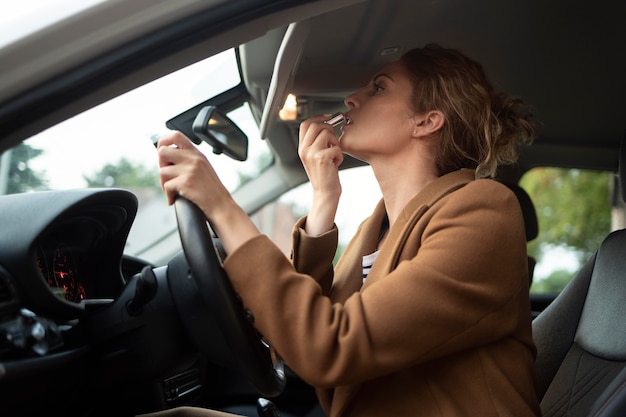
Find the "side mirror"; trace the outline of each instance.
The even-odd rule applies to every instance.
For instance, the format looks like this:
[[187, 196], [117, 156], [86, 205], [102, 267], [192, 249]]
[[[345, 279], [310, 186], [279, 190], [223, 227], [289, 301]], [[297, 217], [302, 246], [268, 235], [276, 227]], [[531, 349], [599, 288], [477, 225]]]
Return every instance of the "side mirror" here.
[[192, 127], [193, 132], [198, 138], [212, 146], [215, 154], [224, 154], [235, 160], [244, 161], [247, 159], [248, 146], [248, 139], [245, 133], [230, 119], [222, 112], [214, 106], [207, 106], [202, 108], [195, 118]]

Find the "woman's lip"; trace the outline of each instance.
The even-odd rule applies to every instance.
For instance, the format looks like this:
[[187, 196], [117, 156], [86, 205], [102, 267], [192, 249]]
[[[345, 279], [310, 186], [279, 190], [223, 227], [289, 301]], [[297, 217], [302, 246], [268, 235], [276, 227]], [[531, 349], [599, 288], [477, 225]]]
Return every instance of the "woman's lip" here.
[[349, 125], [353, 124], [353, 121], [350, 116], [346, 115], [344, 115], [344, 122], [342, 126], [341, 125], [341, 130], [343, 130], [343, 128]]
[[347, 116], [345, 118], [345, 123], [342, 124], [340, 128], [341, 132], [344, 132], [345, 127], [346, 128], [353, 123], [351, 118]]

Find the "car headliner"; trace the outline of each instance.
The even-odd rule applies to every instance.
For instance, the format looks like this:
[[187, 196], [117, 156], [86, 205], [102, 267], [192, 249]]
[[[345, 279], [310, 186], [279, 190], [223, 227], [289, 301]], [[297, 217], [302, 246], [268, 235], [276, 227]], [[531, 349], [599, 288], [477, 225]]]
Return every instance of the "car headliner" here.
[[[533, 107], [540, 126], [540, 139], [522, 156], [521, 169], [544, 164], [605, 169], [616, 169], [618, 147], [625, 130], [626, 98], [626, 3], [622, 0], [602, 0], [592, 3], [579, 0], [537, 0], [511, 1], [489, 0], [333, 1], [205, 2], [160, 0], [155, 2], [106, 2], [97, 9], [107, 11], [104, 18], [80, 14], [70, 21], [0, 51], [0, 123], [4, 136], [0, 143], [0, 151], [60, 120], [156, 77], [206, 56], [265, 34], [242, 50], [243, 75], [257, 108], [255, 113], [260, 119], [264, 103], [273, 120], [277, 112], [276, 104], [289, 92], [306, 98], [313, 108], [328, 109], [341, 107], [344, 95], [364, 85], [377, 70], [409, 49], [433, 42], [460, 50], [483, 64], [496, 87], [522, 98]], [[287, 76], [275, 80], [280, 88], [273, 101], [267, 99], [276, 58], [287, 24], [302, 19], [300, 39], [284, 55]], [[48, 56], [49, 68], [37, 67], [37, 50], [28, 49], [45, 36], [51, 43], [69, 34], [83, 42], [63, 51], [65, 60], [57, 62]], [[112, 29], [122, 11], [132, 17], [133, 33], [123, 35]], [[294, 140], [295, 128], [287, 126], [287, 130], [269, 138], [276, 149], [287, 134]], [[155, 29], [158, 22], [169, 21], [169, 30]], [[83, 63], [79, 71], [68, 72], [68, 65]], [[237, 8], [246, 6], [250, 12], [237, 15]], [[38, 102], [45, 98], [51, 103], [45, 107]], [[284, 12], [279, 9], [287, 4], [294, 7]], [[99, 39], [91, 33], [109, 34]], [[283, 149], [293, 154], [295, 146]], [[103, 58], [94, 55], [106, 51]], [[151, 14], [145, 14], [149, 4]]]

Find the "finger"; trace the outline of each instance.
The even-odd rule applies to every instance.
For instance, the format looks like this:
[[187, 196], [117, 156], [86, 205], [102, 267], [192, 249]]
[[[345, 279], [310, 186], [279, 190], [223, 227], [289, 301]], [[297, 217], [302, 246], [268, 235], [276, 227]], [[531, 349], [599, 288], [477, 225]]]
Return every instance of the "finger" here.
[[168, 181], [163, 184], [163, 189], [167, 199], [167, 203], [170, 205], [174, 204], [177, 198], [180, 194], [178, 190], [178, 188], [175, 184], [176, 180], [176, 178], [175, 178]]
[[336, 169], [343, 161], [343, 153], [341, 149], [336, 146], [332, 146], [316, 153], [313, 158], [317, 161], [317, 165], [333, 165]]
[[331, 150], [333, 153], [333, 160], [334, 164], [337, 169], [341, 164], [342, 163], [344, 158], [344, 154], [342, 150], [339, 146], [333, 146]]
[[157, 151], [159, 159], [159, 166], [161, 167], [169, 165], [174, 165], [192, 161], [195, 159], [202, 160], [207, 159], [194, 144], [181, 134], [180, 136], [169, 137], [159, 141], [159, 145]]
[[326, 119], [324, 115], [318, 115], [309, 118], [300, 123], [300, 131], [306, 131], [313, 123], [317, 123], [322, 122]]
[[195, 147], [192, 141], [180, 131], [173, 131], [160, 137], [157, 143], [157, 150], [161, 147], [172, 147], [182, 149], [189, 149]]
[[176, 183], [176, 179], [179, 174], [179, 168], [175, 165], [165, 165], [167, 166], [162, 166], [159, 170], [160, 185], [166, 196], [168, 204], [173, 204], [175, 200], [179, 193], [178, 191], [178, 187]]
[[197, 178], [195, 178], [193, 173], [182, 167], [176, 165], [168, 167], [165, 167], [160, 170], [161, 181], [161, 185], [167, 197], [168, 203], [172, 205], [178, 196], [181, 196], [199, 205], [198, 196], [203, 194], [202, 189]]
[[325, 136], [325, 138], [327, 141], [327, 147], [338, 147], [340, 146], [340, 142], [336, 135], [335, 136], [334, 129], [333, 131], [329, 136]]
[[302, 122], [300, 126], [299, 137], [299, 141], [302, 146], [307, 147], [314, 143], [321, 132], [325, 131], [329, 132], [333, 136], [335, 136], [333, 127], [325, 123], [326, 117], [324, 116], [316, 116]]
[[161, 185], [162, 188], [165, 189], [165, 183], [166, 183], [177, 176], [177, 171], [178, 171], [175, 165], [165, 165], [165, 166], [159, 168], [159, 177]]
[[158, 155], [158, 162], [160, 167], [166, 167], [166, 166], [179, 164], [184, 162], [186, 155], [181, 149], [173, 147], [173, 145], [168, 146], [163, 146], [159, 147], [157, 151]]
[[311, 126], [299, 145], [298, 151], [301, 157], [310, 154], [339, 145], [338, 140], [331, 126], [324, 127], [319, 125]]

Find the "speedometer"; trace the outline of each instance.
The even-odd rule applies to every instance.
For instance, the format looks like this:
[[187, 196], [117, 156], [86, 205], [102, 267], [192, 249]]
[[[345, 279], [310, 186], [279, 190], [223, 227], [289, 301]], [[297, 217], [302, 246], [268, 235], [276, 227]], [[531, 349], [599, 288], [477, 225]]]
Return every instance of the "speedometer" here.
[[85, 289], [78, 275], [77, 266], [69, 249], [59, 244], [56, 249], [47, 255], [44, 251], [40, 251], [40, 255], [37, 260], [38, 267], [44, 275], [52, 291], [61, 298], [73, 302], [78, 302], [86, 298]]
[[52, 264], [52, 282], [49, 281], [50, 287], [57, 291], [59, 296], [69, 301], [77, 302], [85, 298], [85, 290], [78, 277], [76, 265], [70, 252], [62, 248], [64, 247], [58, 247], [54, 253]]

